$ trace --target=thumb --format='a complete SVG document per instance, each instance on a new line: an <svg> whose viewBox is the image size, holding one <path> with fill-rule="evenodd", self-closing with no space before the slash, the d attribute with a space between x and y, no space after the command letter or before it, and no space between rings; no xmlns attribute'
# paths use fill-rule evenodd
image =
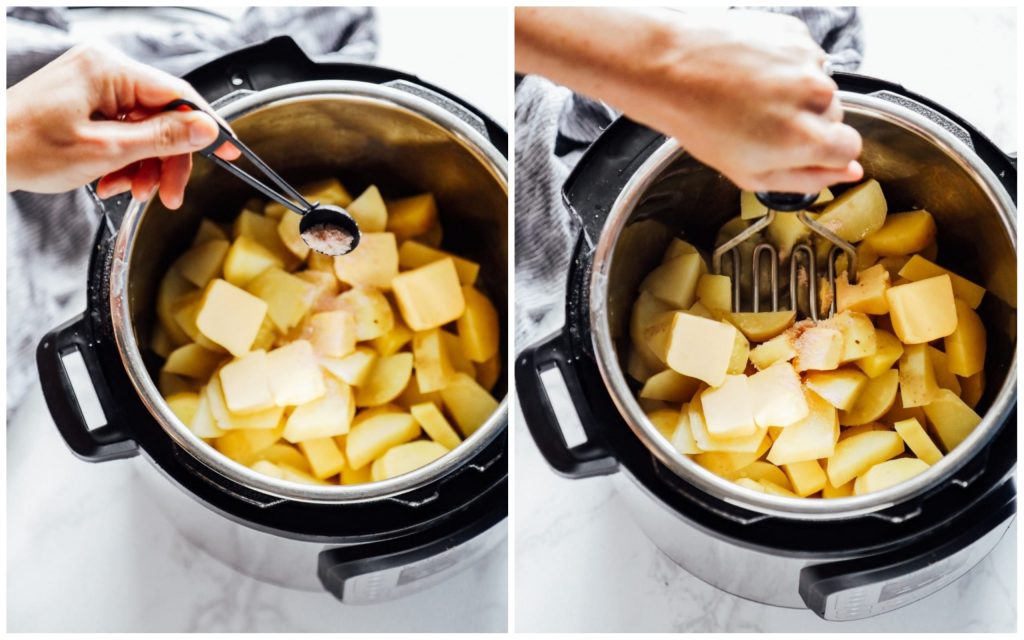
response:
<svg viewBox="0 0 1024 640"><path fill-rule="evenodd" d="M170 156L190 153L205 148L215 141L219 132L216 122L206 114L194 111L169 111L159 113L140 121L111 123L110 132L113 139L120 149L125 162L129 163L148 158Z"/></svg>

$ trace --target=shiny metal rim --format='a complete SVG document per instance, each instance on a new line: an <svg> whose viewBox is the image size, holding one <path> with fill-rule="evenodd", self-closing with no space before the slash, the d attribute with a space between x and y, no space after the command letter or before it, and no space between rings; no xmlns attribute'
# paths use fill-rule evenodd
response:
<svg viewBox="0 0 1024 640"><path fill-rule="evenodd" d="M121 359L136 390L146 407L172 439L191 455L214 471L254 490L286 499L317 503L352 503L394 498L446 476L462 467L501 433L507 426L507 397L502 399L497 410L480 428L452 452L417 470L388 480L361 485L335 486L308 485L281 480L259 473L221 454L194 434L173 413L164 401L143 362L140 348L131 327L127 290L130 274L132 249L148 202L133 199L128 208L115 242L110 278L110 302L115 339ZM374 84L349 81L313 81L291 84L247 95L222 107L218 112L229 121L264 108L300 101L319 100L343 100L398 108L427 119L446 130L477 157L495 176L507 193L507 160L489 141L462 120L424 99L402 91Z"/></svg>
<svg viewBox="0 0 1024 640"><path fill-rule="evenodd" d="M616 356L606 311L607 285L616 244L629 216L661 169L684 151L670 138L637 169L613 204L594 252L590 285L592 340L600 373L617 407L629 426L656 458L673 472L709 494L741 507L765 514L801 519L840 519L880 511L919 495L944 480L965 464L1002 426L1016 400L1016 348L1013 353L1006 379L982 422L956 449L927 471L899 485L869 495L825 500L809 500L762 494L747 490L703 468L688 456L678 453L646 417L630 390ZM965 170L994 204L1010 242L1016 252L1015 205L990 168L963 142L925 118L901 106L869 96L840 91L839 95L846 111L885 120L913 132L939 148Z"/></svg>

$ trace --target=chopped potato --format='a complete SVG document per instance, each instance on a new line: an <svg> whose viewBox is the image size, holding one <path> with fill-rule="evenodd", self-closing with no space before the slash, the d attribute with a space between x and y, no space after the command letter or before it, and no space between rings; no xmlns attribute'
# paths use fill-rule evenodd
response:
<svg viewBox="0 0 1024 640"><path fill-rule="evenodd" d="M387 202L387 230L394 233L399 242L425 234L438 223L438 209L433 194L427 193L395 200Z"/></svg>
<svg viewBox="0 0 1024 640"><path fill-rule="evenodd" d="M383 232L388 224L388 209L380 192L376 186L372 185L345 207L359 226L364 238L368 235Z"/></svg>

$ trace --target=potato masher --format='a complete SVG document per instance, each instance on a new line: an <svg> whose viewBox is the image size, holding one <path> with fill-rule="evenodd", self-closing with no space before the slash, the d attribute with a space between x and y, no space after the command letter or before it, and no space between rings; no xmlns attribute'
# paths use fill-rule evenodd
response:
<svg viewBox="0 0 1024 640"><path fill-rule="evenodd" d="M309 202L293 187L266 164L261 158L245 145L216 116L203 111L215 119L219 129L218 137L212 144L199 151L200 154L234 175L274 201L302 216L299 227L301 237L310 248L320 253L335 256L347 254L356 248L360 240L360 230L354 218L342 207ZM280 192L234 164L215 155L215 151L225 142L229 143L284 192ZM177 99L165 106L163 111L178 110L203 110L195 104L185 99Z"/></svg>
<svg viewBox="0 0 1024 640"><path fill-rule="evenodd" d="M768 209L766 215L726 242L715 248L712 259L714 273L723 274L722 257L729 255L729 274L732 279L732 311L740 311L742 298L739 273L742 262L739 247L742 243L770 225L778 212L794 212L800 222L833 245L827 257L827 282L831 290L828 318L836 312L835 289L836 280L835 265L840 253L846 253L848 282L856 282L857 258L855 247L809 217L806 209L817 200L819 194L808 194L769 192L756 192L756 199ZM810 318L818 322L818 281L815 251L809 242L794 244L789 260L789 284L790 308L799 315L798 293L801 287L801 262L805 263L803 274L807 280L808 302L807 307ZM772 311L779 311L779 288L778 279L779 257L777 248L770 243L762 242L754 246L752 254L751 295L751 310L757 313L760 309L761 288L760 281L763 256L769 256L770 298Z"/></svg>

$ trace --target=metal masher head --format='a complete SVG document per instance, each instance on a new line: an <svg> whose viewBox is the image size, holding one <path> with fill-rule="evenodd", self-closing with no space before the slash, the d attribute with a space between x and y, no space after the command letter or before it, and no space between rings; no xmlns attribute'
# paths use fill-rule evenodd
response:
<svg viewBox="0 0 1024 640"><path fill-rule="evenodd" d="M731 276L732 282L732 311L741 311L743 297L740 273L743 263L739 247L773 222L778 212L789 213L795 212L797 219L814 233L832 244L827 261L827 285L830 289L828 318L835 314L836 260L845 252L847 259L847 276L849 282L855 282L857 270L857 256L854 247L827 228L809 217L806 209L817 200L818 194L767 193L759 191L755 196L767 209L767 214L738 234L714 249L712 260L714 273ZM818 278L815 249L809 241L795 244L786 260L789 272L788 294L790 307L797 315L801 315L800 291L807 291L806 306L808 316L815 321L819 321ZM778 278L780 263L779 251L773 244L761 242L755 245L751 255L751 285L749 310L760 312L763 287L761 283L762 267L767 256L767 273L770 281L766 297L770 301L771 311L779 311L780 288ZM723 273L723 259L727 255L729 259L728 273Z"/></svg>

